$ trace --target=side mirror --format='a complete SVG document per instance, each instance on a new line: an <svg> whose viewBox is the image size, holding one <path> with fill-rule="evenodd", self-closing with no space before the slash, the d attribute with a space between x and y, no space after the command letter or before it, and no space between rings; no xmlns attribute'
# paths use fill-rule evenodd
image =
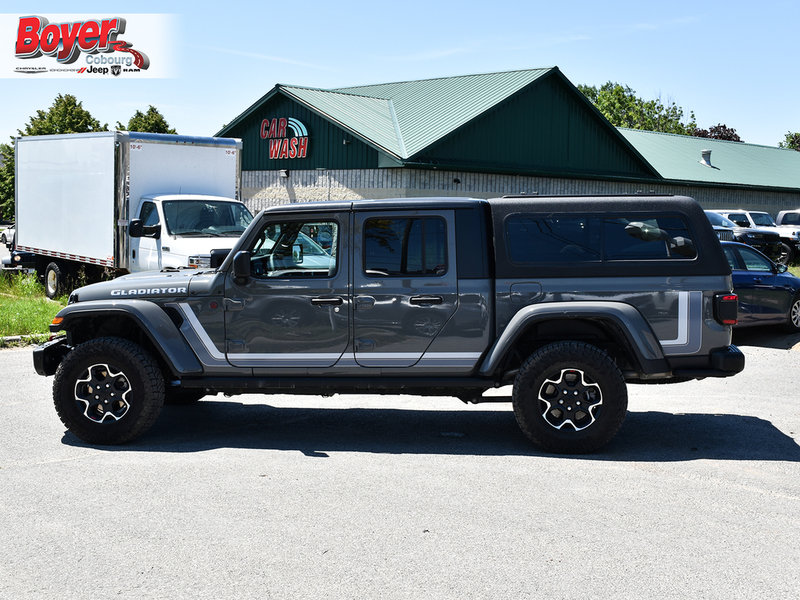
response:
<svg viewBox="0 0 800 600"><path fill-rule="evenodd" d="M661 229L642 222L631 222L623 228L627 234L636 239L647 242L652 241L666 240L670 238L667 232Z"/></svg>
<svg viewBox="0 0 800 600"><path fill-rule="evenodd" d="M139 219L135 219L130 222L128 228L129 235L133 238L148 237L155 239L160 239L161 233L161 228L160 224L149 226L144 226L142 221Z"/></svg>
<svg viewBox="0 0 800 600"><path fill-rule="evenodd" d="M131 238L138 238L142 237L143 233L143 222L139 219L135 219L130 221L128 228L128 233Z"/></svg>
<svg viewBox="0 0 800 600"><path fill-rule="evenodd" d="M250 264L251 255L249 251L238 251L234 257L233 262L233 276L237 283L245 283L251 276L251 262Z"/></svg>
<svg viewBox="0 0 800 600"><path fill-rule="evenodd" d="M779 274L785 273L788 269L787 265L783 264L776 264L776 273Z"/></svg>
<svg viewBox="0 0 800 600"><path fill-rule="evenodd" d="M303 246L300 244L294 244L292 250L292 258L294 264L301 264L303 261Z"/></svg>

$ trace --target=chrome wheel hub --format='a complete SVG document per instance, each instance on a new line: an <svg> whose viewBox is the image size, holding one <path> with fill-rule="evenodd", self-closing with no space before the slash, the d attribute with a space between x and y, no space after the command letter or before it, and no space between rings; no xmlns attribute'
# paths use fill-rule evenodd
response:
<svg viewBox="0 0 800 600"><path fill-rule="evenodd" d="M115 372L106 364L96 364L88 367L85 377L76 381L74 394L76 402L86 418L95 423L103 423L109 421L117 421L126 415L131 406L127 399L131 389L131 385L126 375L122 371Z"/></svg>
<svg viewBox="0 0 800 600"><path fill-rule="evenodd" d="M580 431L592 425L595 421L595 414L603 402L601 389L599 385L587 380L584 372L577 369L563 369L558 379L546 379L539 390L538 397L542 411L542 417L551 427L560 430L566 426L572 427L576 431Z"/></svg>

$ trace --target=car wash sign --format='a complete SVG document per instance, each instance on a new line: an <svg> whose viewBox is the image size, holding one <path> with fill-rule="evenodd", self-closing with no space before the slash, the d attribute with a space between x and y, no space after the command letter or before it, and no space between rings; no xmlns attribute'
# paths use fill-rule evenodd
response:
<svg viewBox="0 0 800 600"><path fill-rule="evenodd" d="M308 132L306 126L296 118L274 117L264 119L261 125L260 134L262 139L268 141L269 147L269 156L270 160L279 159L298 159L307 157L309 142Z"/></svg>

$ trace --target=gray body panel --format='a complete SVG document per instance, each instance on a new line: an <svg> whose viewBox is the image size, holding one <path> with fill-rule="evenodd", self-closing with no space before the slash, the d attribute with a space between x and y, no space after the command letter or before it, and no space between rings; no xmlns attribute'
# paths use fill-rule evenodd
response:
<svg viewBox="0 0 800 600"><path fill-rule="evenodd" d="M486 201L463 199L405 199L275 207L259 213L217 272L147 273L78 290L80 302L62 311L67 316L88 315L97 310L126 310L146 327L153 327L153 338L176 372L235 380L301 377L373 379L379 386L382 378L461 377L484 383L487 388L504 380L504 361L531 326L547 321L557 333L559 322L605 324L632 355L630 376L670 377L670 359L706 358L713 351L730 346L731 330L714 319L714 294L732 290L731 279L712 229L704 217L695 236L701 259L708 252L709 260L681 261L675 275L642 275L643 267L631 277L609 269L606 276L571 274L538 276L534 267L498 266L499 256L485 276L460 277L455 212L489 206ZM312 219L337 222L339 237L335 272L288 276L235 278L233 267L235 253L252 248L268 224ZM447 267L421 276L387 276L367 270L363 230L369 218L429 217L445 222ZM500 209L513 212L521 202L536 210L538 199L500 203ZM167 317L162 306L180 316L179 328ZM683 198L678 204L703 215L695 204ZM494 268L516 276L492 278ZM613 199L603 198L600 207L615 206ZM670 265L661 261L657 270L667 271ZM487 222L490 237L499 231ZM673 206L662 197L657 206ZM162 288L183 290L168 295ZM122 302L105 300L114 296Z"/></svg>

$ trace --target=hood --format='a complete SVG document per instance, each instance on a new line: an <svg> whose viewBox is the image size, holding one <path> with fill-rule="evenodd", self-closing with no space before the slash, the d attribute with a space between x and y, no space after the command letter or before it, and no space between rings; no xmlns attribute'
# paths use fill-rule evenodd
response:
<svg viewBox="0 0 800 600"><path fill-rule="evenodd" d="M112 280L96 283L79 288L70 295L70 303L92 300L138 298L146 299L151 298L185 297L189 295L189 290L193 279L206 272L193 269L184 269L180 270L148 271L123 276Z"/></svg>

